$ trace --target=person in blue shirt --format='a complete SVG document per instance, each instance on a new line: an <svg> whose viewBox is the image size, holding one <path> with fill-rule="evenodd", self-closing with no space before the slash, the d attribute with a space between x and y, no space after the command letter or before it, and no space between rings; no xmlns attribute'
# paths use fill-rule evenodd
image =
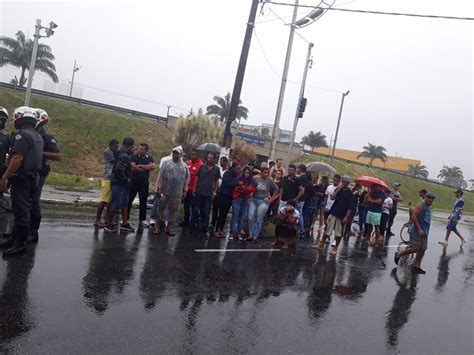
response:
<svg viewBox="0 0 474 355"><path fill-rule="evenodd" d="M451 212L449 218L448 223L446 229L446 233L445 240L439 242L439 244L447 246L448 242L451 232L454 232L461 240L461 244L465 243L466 241L460 233L457 228L457 223L461 220L464 206L463 192L460 188L454 192L456 197L456 201L455 201Z"/></svg>
<svg viewBox="0 0 474 355"><path fill-rule="evenodd" d="M436 197L433 193L429 192L425 195L424 202L416 205L411 216L412 223L408 231L410 238L407 248L400 252L395 252L394 258L394 262L398 265L400 258L405 255L412 254L416 254L415 259L411 266L412 268L412 272L418 274L423 274L427 273L421 268L421 262L427 248L428 242L428 238L431 222L431 214L430 207Z"/></svg>

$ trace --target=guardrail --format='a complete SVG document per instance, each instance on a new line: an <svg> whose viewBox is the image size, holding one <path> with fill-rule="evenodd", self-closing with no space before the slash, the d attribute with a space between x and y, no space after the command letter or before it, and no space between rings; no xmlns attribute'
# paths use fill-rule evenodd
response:
<svg viewBox="0 0 474 355"><path fill-rule="evenodd" d="M415 177L406 173L396 170L384 168L374 166L370 169L385 171L389 172L403 176L409 177L420 181L427 182L450 188L457 189L457 187L445 184L435 180L428 179L424 179L419 177ZM358 162L334 156L334 160L337 160L346 163L361 166L368 167L368 165L361 162ZM308 150L304 150L305 155L319 156L320 157L330 158L332 156ZM474 192L468 189L462 189L463 191L468 192Z"/></svg>
<svg viewBox="0 0 474 355"><path fill-rule="evenodd" d="M116 106L84 99L72 97L41 90L36 89L32 89L32 94L39 95L72 102L93 107L105 109L122 113L151 119L155 120L168 126L168 118L143 112ZM14 84L2 82L0 82L0 87L22 92L26 91L26 87L20 87Z"/></svg>

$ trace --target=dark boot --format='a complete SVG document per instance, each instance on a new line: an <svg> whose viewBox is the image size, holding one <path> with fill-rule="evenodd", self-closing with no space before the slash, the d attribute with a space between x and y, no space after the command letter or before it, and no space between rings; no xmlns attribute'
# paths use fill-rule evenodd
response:
<svg viewBox="0 0 474 355"><path fill-rule="evenodd" d="M0 249L10 249L14 242L12 235L3 234L3 238L0 239Z"/></svg>
<svg viewBox="0 0 474 355"><path fill-rule="evenodd" d="M4 252L3 255L4 258L16 256L26 253L26 243L28 235L29 227L23 226L14 226L12 235L14 242L13 246Z"/></svg>
<svg viewBox="0 0 474 355"><path fill-rule="evenodd" d="M41 222L41 216L31 216L30 224L30 228L27 240L27 244L36 243L38 243L39 239L39 229Z"/></svg>
<svg viewBox="0 0 474 355"><path fill-rule="evenodd" d="M25 254L27 250L26 247L26 243L16 242L14 242L13 246L7 250L3 252L3 258L5 258L17 256Z"/></svg>

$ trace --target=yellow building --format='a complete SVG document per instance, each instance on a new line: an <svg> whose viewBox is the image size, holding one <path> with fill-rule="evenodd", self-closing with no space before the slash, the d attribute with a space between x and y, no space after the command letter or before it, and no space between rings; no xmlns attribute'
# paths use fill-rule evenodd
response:
<svg viewBox="0 0 474 355"><path fill-rule="evenodd" d="M420 160L409 159L400 157L388 156L386 163L379 161L381 160L376 160L373 162L373 166L383 168L404 172L408 171L408 166L411 165L421 164ZM361 157L362 158L357 159L357 157L360 153L359 151L355 151L343 149L336 149L334 156L338 158L361 163L369 165L369 159ZM331 155L331 148L323 148L321 147L313 149L314 152L321 154L327 155Z"/></svg>

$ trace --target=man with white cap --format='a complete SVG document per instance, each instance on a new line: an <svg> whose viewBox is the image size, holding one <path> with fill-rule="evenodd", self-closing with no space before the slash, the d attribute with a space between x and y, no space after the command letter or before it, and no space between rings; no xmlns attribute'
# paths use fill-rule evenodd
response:
<svg viewBox="0 0 474 355"><path fill-rule="evenodd" d="M153 234L157 235L160 234L160 224L164 216L165 209L168 209L168 222L165 231L170 237L175 235L173 228L174 217L179 208L182 196L186 194L188 188L189 172L185 162L182 161L182 156L183 152L181 147L177 147L172 149L171 160L164 161L159 173L156 184L156 192L157 198L160 198L158 206L158 216Z"/></svg>

